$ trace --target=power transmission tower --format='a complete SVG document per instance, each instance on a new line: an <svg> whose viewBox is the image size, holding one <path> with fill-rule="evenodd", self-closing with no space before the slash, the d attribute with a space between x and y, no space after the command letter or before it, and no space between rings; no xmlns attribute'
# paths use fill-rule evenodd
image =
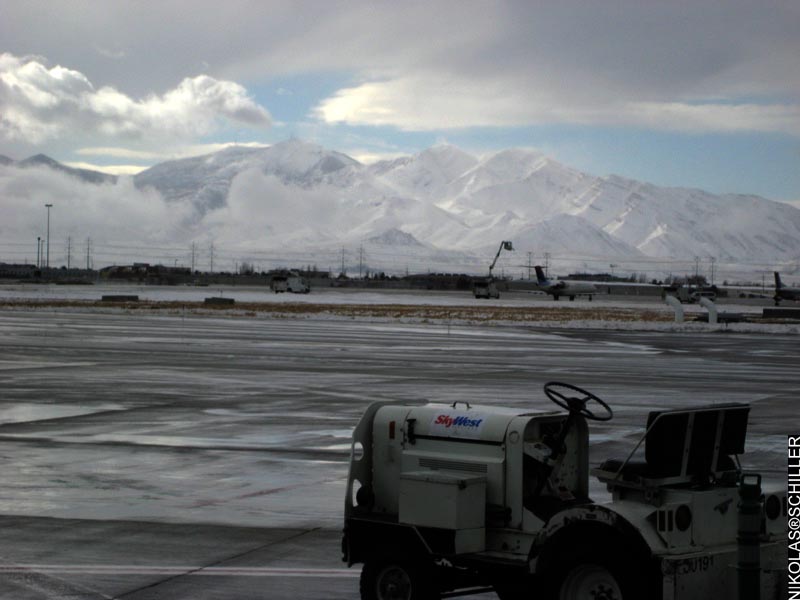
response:
<svg viewBox="0 0 800 600"><path fill-rule="evenodd" d="M213 273L214 252L214 245L212 241L210 244L209 256L210 254L210 272Z"/></svg>
<svg viewBox="0 0 800 600"><path fill-rule="evenodd" d="M91 241L90 237L87 237L86 242L86 270L90 270L90 257L91 245Z"/></svg>
<svg viewBox="0 0 800 600"><path fill-rule="evenodd" d="M193 274L195 272L196 258L196 243L193 242L191 246L191 270Z"/></svg>
<svg viewBox="0 0 800 600"><path fill-rule="evenodd" d="M359 279L363 278L362 277L363 259L363 246L362 244L359 248Z"/></svg>
<svg viewBox="0 0 800 600"><path fill-rule="evenodd" d="M342 247L341 252L341 269L340 273L343 275L345 274L345 249L346 248Z"/></svg>
<svg viewBox="0 0 800 600"><path fill-rule="evenodd" d="M710 260L711 262L711 283L712 287L714 285L715 271L715 267L716 257L712 256Z"/></svg>
<svg viewBox="0 0 800 600"><path fill-rule="evenodd" d="M549 277L549 261L551 256L549 252L544 253L545 263L545 273L546 277Z"/></svg>
<svg viewBox="0 0 800 600"><path fill-rule="evenodd" d="M69 271L71 264L71 236L68 236L67 243L67 268Z"/></svg>
<svg viewBox="0 0 800 600"><path fill-rule="evenodd" d="M50 239L50 208L52 208L53 204L49 203L45 205L47 212L47 233L46 256L46 266L49 270L50 265L49 264L49 251L50 247L49 243Z"/></svg>
<svg viewBox="0 0 800 600"><path fill-rule="evenodd" d="M527 277L529 281L531 279L532 257L533 253L528 251L527 255L528 259L527 268L528 273Z"/></svg>

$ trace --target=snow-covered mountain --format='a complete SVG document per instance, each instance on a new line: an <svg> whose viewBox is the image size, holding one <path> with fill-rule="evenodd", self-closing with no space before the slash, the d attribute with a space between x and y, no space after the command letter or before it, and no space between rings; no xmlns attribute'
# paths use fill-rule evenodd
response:
<svg viewBox="0 0 800 600"><path fill-rule="evenodd" d="M120 194L138 190L144 203L161 197L167 203L159 222L159 231L166 214L174 212L169 243L190 243L198 239L211 240L244 260L254 252L305 252L303 261L327 264L324 257L339 256L345 246L352 262L357 247L360 261L365 253L372 269L406 269L411 262L438 270L484 271L501 240L512 240L518 253L501 257L510 266L526 263L528 251L538 263L547 253L562 271L575 268L606 269L613 263L645 272L648 264L662 264L714 257L721 263L780 266L800 261L800 210L790 205L746 195L716 195L693 189L665 188L616 176L598 177L577 171L533 150L511 149L478 158L453 146L439 145L412 156L365 165L346 155L293 138L266 148L232 147L212 154L162 163L117 183ZM26 166L12 161L3 170ZM48 167L48 161L34 161L38 168Z"/></svg>
<svg viewBox="0 0 800 600"><path fill-rule="evenodd" d="M191 199L202 213L225 206L233 180L251 169L274 180L287 196L280 207L266 197L261 202L274 216L270 234L298 243L297 230L308 243L350 244L366 240L381 240L381 246L409 247L408 238L427 248L484 257L502 239L512 239L518 247L542 257L544 253L571 258L576 266L589 259L617 261L640 260L647 257L691 261L697 256L733 262L785 263L800 258L800 209L755 196L710 194L699 190L660 187L615 176L597 177L567 167L535 150L508 149L480 158L448 145L435 146L412 156L364 165L345 155L299 140L290 140L263 149L231 148L214 154L160 164L134 177L137 186L157 188L167 199ZM285 220L286 213L298 213L292 203L303 204L295 219ZM313 206L306 204L311 194Z"/></svg>
<svg viewBox="0 0 800 600"><path fill-rule="evenodd" d="M349 168L362 166L357 161L341 153L327 151L316 145L292 140L266 148L231 147L212 154L160 163L134 176L136 187L154 187L168 200L190 199L203 211L224 206L233 179L242 172L252 170L274 176L287 186L309 187L334 183L346 184Z"/></svg>

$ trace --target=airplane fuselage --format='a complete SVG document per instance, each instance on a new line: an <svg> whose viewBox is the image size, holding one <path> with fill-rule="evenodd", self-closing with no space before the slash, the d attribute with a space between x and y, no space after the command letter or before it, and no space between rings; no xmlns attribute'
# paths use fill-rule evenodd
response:
<svg viewBox="0 0 800 600"><path fill-rule="evenodd" d="M563 296L573 300L580 295L588 296L590 301L593 295L597 293L597 288L591 283L563 280L552 281L545 277L543 270L539 265L535 267L537 275L537 284L540 290L552 296L556 300Z"/></svg>

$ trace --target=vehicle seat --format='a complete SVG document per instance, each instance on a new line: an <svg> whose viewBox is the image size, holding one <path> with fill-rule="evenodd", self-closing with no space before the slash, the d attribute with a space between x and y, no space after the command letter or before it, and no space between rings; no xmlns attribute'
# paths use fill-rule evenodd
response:
<svg viewBox="0 0 800 600"><path fill-rule="evenodd" d="M734 470L736 466L730 456L743 454L750 406L746 404L732 403L698 408L649 412L646 432L643 439L645 446L645 460L631 460L609 459L593 472L600 480L610 484L617 482L647 483L653 485L704 483L721 477L723 473Z"/></svg>

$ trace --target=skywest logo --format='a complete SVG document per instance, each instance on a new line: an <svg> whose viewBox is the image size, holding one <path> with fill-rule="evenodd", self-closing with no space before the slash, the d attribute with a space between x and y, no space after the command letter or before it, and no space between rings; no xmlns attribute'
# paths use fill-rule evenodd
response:
<svg viewBox="0 0 800 600"><path fill-rule="evenodd" d="M459 427L478 428L483 421L483 419L471 419L465 416L460 416L454 417L442 414L438 416L434 422L435 425L443 426L447 428L454 427Z"/></svg>

